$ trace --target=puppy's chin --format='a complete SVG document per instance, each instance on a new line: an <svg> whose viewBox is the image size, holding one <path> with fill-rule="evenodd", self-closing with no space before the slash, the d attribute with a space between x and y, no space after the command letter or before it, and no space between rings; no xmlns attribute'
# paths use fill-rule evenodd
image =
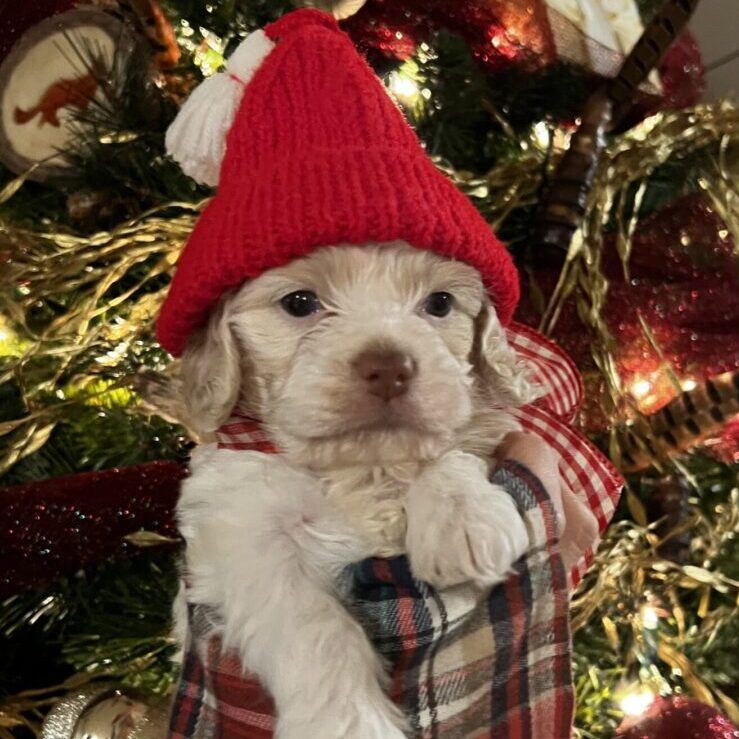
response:
<svg viewBox="0 0 739 739"><path fill-rule="evenodd" d="M389 403L367 396L356 395L341 402L327 398L321 403L312 398L307 402L296 403L292 400L277 406L265 418L270 434L280 448L295 462L319 469L361 465L382 466L407 462L426 461L440 456L450 445L457 431L469 420L472 410L470 396L459 392L447 402L436 402L411 395L393 400Z"/></svg>
<svg viewBox="0 0 739 739"><path fill-rule="evenodd" d="M318 471L350 466L386 466L411 462L421 462L437 458L447 451L453 440L453 432L436 433L426 432L400 425L386 425L382 427L357 429L330 436L296 436L273 429L272 434L278 445L293 463Z"/></svg>
<svg viewBox="0 0 739 739"><path fill-rule="evenodd" d="M345 402L324 403L320 409L313 407L303 407L304 413L288 413L279 409L274 415L274 425L283 429L289 434L308 440L333 439L353 434L365 435L380 432L390 433L398 431L414 432L421 435L434 434L443 432L447 425L438 423L440 419L421 412L421 404L417 401L404 397L385 402L378 398L366 395L357 396Z"/></svg>

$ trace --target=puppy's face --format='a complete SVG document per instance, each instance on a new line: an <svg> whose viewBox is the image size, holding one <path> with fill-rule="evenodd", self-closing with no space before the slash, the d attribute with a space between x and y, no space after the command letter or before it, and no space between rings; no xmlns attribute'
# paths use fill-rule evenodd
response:
<svg viewBox="0 0 739 739"><path fill-rule="evenodd" d="M480 276L471 267L402 245L324 248L304 259L265 273L222 301L206 329L191 342L183 360L186 394L195 420L206 430L219 426L238 403L241 410L264 421L278 445L301 462L317 467L362 461L380 463L429 458L439 453L470 419L477 396L495 385L498 378L500 404L516 402L515 361L492 309L488 306Z"/></svg>

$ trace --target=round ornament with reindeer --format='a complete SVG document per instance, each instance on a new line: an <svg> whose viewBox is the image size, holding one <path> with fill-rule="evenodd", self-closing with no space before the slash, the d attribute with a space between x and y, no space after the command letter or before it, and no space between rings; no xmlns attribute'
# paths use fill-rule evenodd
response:
<svg viewBox="0 0 739 739"><path fill-rule="evenodd" d="M0 66L0 160L10 169L19 174L30 172L30 179L41 180L70 175L72 164L65 155L78 131L77 127L84 124L84 114L90 107L102 101L105 82L110 76L116 57L126 40L125 26L115 18L95 8L78 8L51 17L32 27L18 40Z"/></svg>

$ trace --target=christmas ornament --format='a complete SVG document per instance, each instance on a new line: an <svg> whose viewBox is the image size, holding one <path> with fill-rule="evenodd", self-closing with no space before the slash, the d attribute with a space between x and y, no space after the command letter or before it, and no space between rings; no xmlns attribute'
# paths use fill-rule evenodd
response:
<svg viewBox="0 0 739 739"><path fill-rule="evenodd" d="M74 112L83 113L94 101L104 96L104 88L117 54L125 54L130 40L122 23L106 13L93 9L76 9L47 18L31 28L18 40L0 66L0 160L13 171L20 174L32 168L30 179L43 180L70 174L70 162L63 156L74 137Z"/></svg>
<svg viewBox="0 0 739 739"><path fill-rule="evenodd" d="M172 516L181 481L185 475L185 469L175 462L161 461L126 468L80 474L0 489L0 560L3 564L0 580L0 598L30 587L37 587L112 556L131 552L135 547L124 538L143 529L163 536L159 543L172 543L177 535Z"/></svg>
<svg viewBox="0 0 739 739"><path fill-rule="evenodd" d="M81 690L71 692L55 705L44 719L41 731L41 739L157 739L165 734L168 715L169 698L147 699L135 693L110 686L102 686L98 684Z"/></svg>
<svg viewBox="0 0 739 739"><path fill-rule="evenodd" d="M627 718L619 728L616 735L617 739L736 739L739 735L739 729L724 715L714 708L683 695L655 699L644 714Z"/></svg>

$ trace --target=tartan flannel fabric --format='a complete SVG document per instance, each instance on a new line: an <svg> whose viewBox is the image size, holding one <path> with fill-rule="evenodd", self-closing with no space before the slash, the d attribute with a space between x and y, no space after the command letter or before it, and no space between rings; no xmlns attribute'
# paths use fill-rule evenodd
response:
<svg viewBox="0 0 739 739"><path fill-rule="evenodd" d="M532 547L516 564L510 578L483 596L470 586L460 586L440 592L412 577L406 557L367 560L346 569L340 587L347 604L391 667L391 697L403 705L417 739L566 739L570 734L573 708L567 574L559 554L554 506L539 481L524 467L508 461L491 478L513 497L527 526ZM272 704L255 677L234 655L221 651L218 614L210 608L190 605L190 630L183 669L171 716L169 739L271 739L274 725ZM591 506L602 532L611 516L622 484L618 473L588 441L568 425L579 405L582 389L576 368L556 346L530 329L513 324L507 338L522 358L534 365L547 394L535 404L515 411L523 427L547 440L562 455L561 476L576 493ZM220 447L274 451L258 425L247 419L234 419L219 431ZM581 576L591 556L589 551L571 573L574 582Z"/></svg>

